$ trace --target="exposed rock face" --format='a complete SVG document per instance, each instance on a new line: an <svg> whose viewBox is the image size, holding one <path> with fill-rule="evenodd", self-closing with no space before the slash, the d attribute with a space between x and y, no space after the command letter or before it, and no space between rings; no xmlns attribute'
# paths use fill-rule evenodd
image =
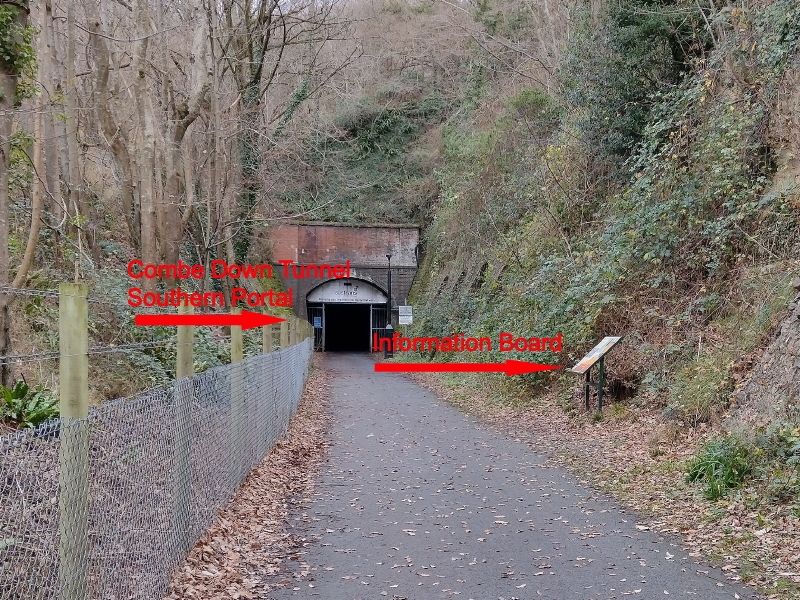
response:
<svg viewBox="0 0 800 600"><path fill-rule="evenodd" d="M780 327L776 336L767 348L753 370L749 379L733 393L733 398L741 407L733 417L733 421L746 421L752 424L764 424L775 419L794 419L800 416L797 405L800 398L800 293L788 306L789 310ZM729 421L729 426L736 423Z"/></svg>

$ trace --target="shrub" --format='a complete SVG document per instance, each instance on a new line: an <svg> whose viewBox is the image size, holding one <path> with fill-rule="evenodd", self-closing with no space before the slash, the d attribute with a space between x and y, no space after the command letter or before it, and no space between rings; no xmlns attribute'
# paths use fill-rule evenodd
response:
<svg viewBox="0 0 800 600"><path fill-rule="evenodd" d="M561 69L564 98L578 116L578 123L587 145L619 165L641 141L642 132L650 119L653 105L653 95L674 85L689 71L692 59L703 54L710 45L700 6L677 11L672 3L660 0L622 0L608 5L599 27L594 26L594 16L587 10L578 18L582 25L570 47Z"/></svg>
<svg viewBox="0 0 800 600"><path fill-rule="evenodd" d="M712 416L726 406L733 387L733 381L729 373L730 357L727 352L717 351L692 360L677 372L675 380L670 387L670 400L666 410L667 415L693 427L710 421Z"/></svg>
<svg viewBox="0 0 800 600"><path fill-rule="evenodd" d="M35 427L47 421L57 418L59 414L58 399L52 391L40 386L32 390L24 381L19 380L10 389L0 385L0 393L2 393L2 406L0 406L0 417L7 419L21 428L30 427Z"/></svg>
<svg viewBox="0 0 800 600"><path fill-rule="evenodd" d="M754 467L755 454L751 448L734 436L726 437L708 442L703 448L701 453L690 462L686 480L695 483L705 483L703 494L707 500L716 500L725 495L729 489L738 488L752 474Z"/></svg>

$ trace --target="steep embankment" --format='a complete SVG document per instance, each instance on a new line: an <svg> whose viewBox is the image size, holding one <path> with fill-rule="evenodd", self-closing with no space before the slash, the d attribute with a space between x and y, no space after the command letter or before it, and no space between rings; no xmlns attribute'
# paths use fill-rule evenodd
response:
<svg viewBox="0 0 800 600"><path fill-rule="evenodd" d="M754 357L757 361L749 376L732 396L739 408L730 415L729 427L741 426L747 424L757 427L764 427L775 421L791 421L797 418L798 409L797 404L800 397L800 379L797 374L800 367L800 330L798 323L800 319L800 296L795 296L789 307L788 313L777 330L775 336L760 358ZM800 280L796 279L793 283L795 290L800 289Z"/></svg>
<svg viewBox="0 0 800 600"><path fill-rule="evenodd" d="M585 13L559 61L556 84L549 92L534 86L504 97L502 78L487 81L482 92L487 101L450 117L443 128L439 194L434 219L426 231L426 257L413 300L421 307L416 332L443 336L458 331L495 338L500 331L546 336L561 332L568 344L562 355L539 357L569 365L604 334L626 335L626 345L615 352L610 380L619 398L636 393L636 401L663 406L676 421L692 426L715 420L728 403L729 394L744 366L738 360L759 348L786 309L798 241L796 181L787 149L797 135L793 90L799 22L793 1L764 2L757 10L726 9L716 13L671 3L628 2L610 5L597 19Z"/></svg>

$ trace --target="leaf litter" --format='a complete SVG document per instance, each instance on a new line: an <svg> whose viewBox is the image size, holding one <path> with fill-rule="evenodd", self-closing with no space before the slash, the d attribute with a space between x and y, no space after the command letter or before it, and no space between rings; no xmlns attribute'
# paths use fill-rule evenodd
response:
<svg viewBox="0 0 800 600"><path fill-rule="evenodd" d="M310 501L316 475L326 452L325 432L330 420L328 405L330 373L319 365L319 360L316 355L297 414L292 419L285 437L276 444L263 460L247 477L228 505L220 510L214 523L202 536L188 555L183 565L173 572L165 600L265 599L270 590L290 584L308 575L310 568L303 560L304 549L309 543L305 538L288 532L288 520L291 512Z"/></svg>

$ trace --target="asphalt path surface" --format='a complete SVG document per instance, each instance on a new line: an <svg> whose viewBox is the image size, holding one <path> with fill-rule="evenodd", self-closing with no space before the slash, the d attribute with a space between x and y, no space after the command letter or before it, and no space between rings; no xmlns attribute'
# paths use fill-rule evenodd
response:
<svg viewBox="0 0 800 600"><path fill-rule="evenodd" d="M644 529L639 517L582 483L567 471L546 463L546 457L444 404L426 390L399 374L373 373L373 361L364 354L327 355L324 366L336 373L330 382L335 425L331 434L332 446L312 503L295 516L295 531L314 540L301 557L310 567L310 575L270 594L273 599L316 598L327 600L420 600L450 598L479 600L578 599L582 600L691 598L699 600L754 599L754 592L687 556L678 542Z"/></svg>

